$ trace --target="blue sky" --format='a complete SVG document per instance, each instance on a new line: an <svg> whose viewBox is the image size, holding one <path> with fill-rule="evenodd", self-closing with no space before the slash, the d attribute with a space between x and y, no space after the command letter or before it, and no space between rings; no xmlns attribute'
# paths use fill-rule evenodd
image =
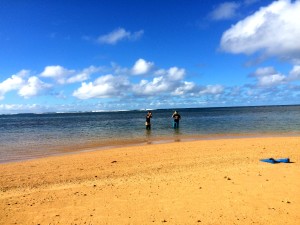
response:
<svg viewBox="0 0 300 225"><path fill-rule="evenodd" d="M300 1L284 0L273 1L269 0L212 1L200 0L142 0L78 1L64 0L60 1L16 0L8 1L0 0L0 113L90 111L171 108L287 104L300 104Z"/></svg>

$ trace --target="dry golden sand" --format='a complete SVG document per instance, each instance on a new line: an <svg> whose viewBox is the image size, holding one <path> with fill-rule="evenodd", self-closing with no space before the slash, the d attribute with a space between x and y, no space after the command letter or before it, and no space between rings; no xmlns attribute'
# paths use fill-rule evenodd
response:
<svg viewBox="0 0 300 225"><path fill-rule="evenodd" d="M300 137L277 137L275 138L259 138L208 140L128 147L40 159L25 162L4 164L0 165L0 224L6 225L13 224L63 224L98 224L119 225L134 224L138 225L149 224L238 224L295 225L300 224ZM271 164L260 162L259 158L279 158L288 157L295 163L283 164Z"/></svg>

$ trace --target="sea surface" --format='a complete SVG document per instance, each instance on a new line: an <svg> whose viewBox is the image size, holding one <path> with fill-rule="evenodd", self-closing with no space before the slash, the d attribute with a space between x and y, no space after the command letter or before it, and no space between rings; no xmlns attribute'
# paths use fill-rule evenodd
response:
<svg viewBox="0 0 300 225"><path fill-rule="evenodd" d="M145 121L146 111L141 110L131 111L105 112L64 113L27 114L0 115L0 163L25 160L53 155L71 153L81 151L88 151L94 149L103 149L118 146L141 144L150 144L164 142L169 142L190 140L228 138L235 137L278 136L284 135L289 136L300 136L300 105L293 106L275 106L241 107L201 108L177 109L181 115L180 128L175 131L172 127L172 117L173 109L166 109L152 110L153 116L151 121L152 127L151 131L145 130Z"/></svg>

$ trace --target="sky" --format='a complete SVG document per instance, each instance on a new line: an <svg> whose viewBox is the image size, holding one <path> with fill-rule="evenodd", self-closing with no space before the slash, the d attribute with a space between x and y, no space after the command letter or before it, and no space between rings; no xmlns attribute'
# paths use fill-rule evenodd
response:
<svg viewBox="0 0 300 225"><path fill-rule="evenodd" d="M0 114L89 111L130 110L148 109L243 106L300 104L300 0L244 0L234 1L204 0L84 0L43 0L0 0Z"/></svg>

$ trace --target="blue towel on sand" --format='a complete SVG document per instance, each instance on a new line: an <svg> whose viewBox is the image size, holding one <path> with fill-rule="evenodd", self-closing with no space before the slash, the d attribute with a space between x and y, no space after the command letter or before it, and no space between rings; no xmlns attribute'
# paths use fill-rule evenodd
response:
<svg viewBox="0 0 300 225"><path fill-rule="evenodd" d="M273 164L278 163L289 163L290 161L290 159L288 158L275 159L273 158L269 158L265 159L261 159L260 161L269 163Z"/></svg>

